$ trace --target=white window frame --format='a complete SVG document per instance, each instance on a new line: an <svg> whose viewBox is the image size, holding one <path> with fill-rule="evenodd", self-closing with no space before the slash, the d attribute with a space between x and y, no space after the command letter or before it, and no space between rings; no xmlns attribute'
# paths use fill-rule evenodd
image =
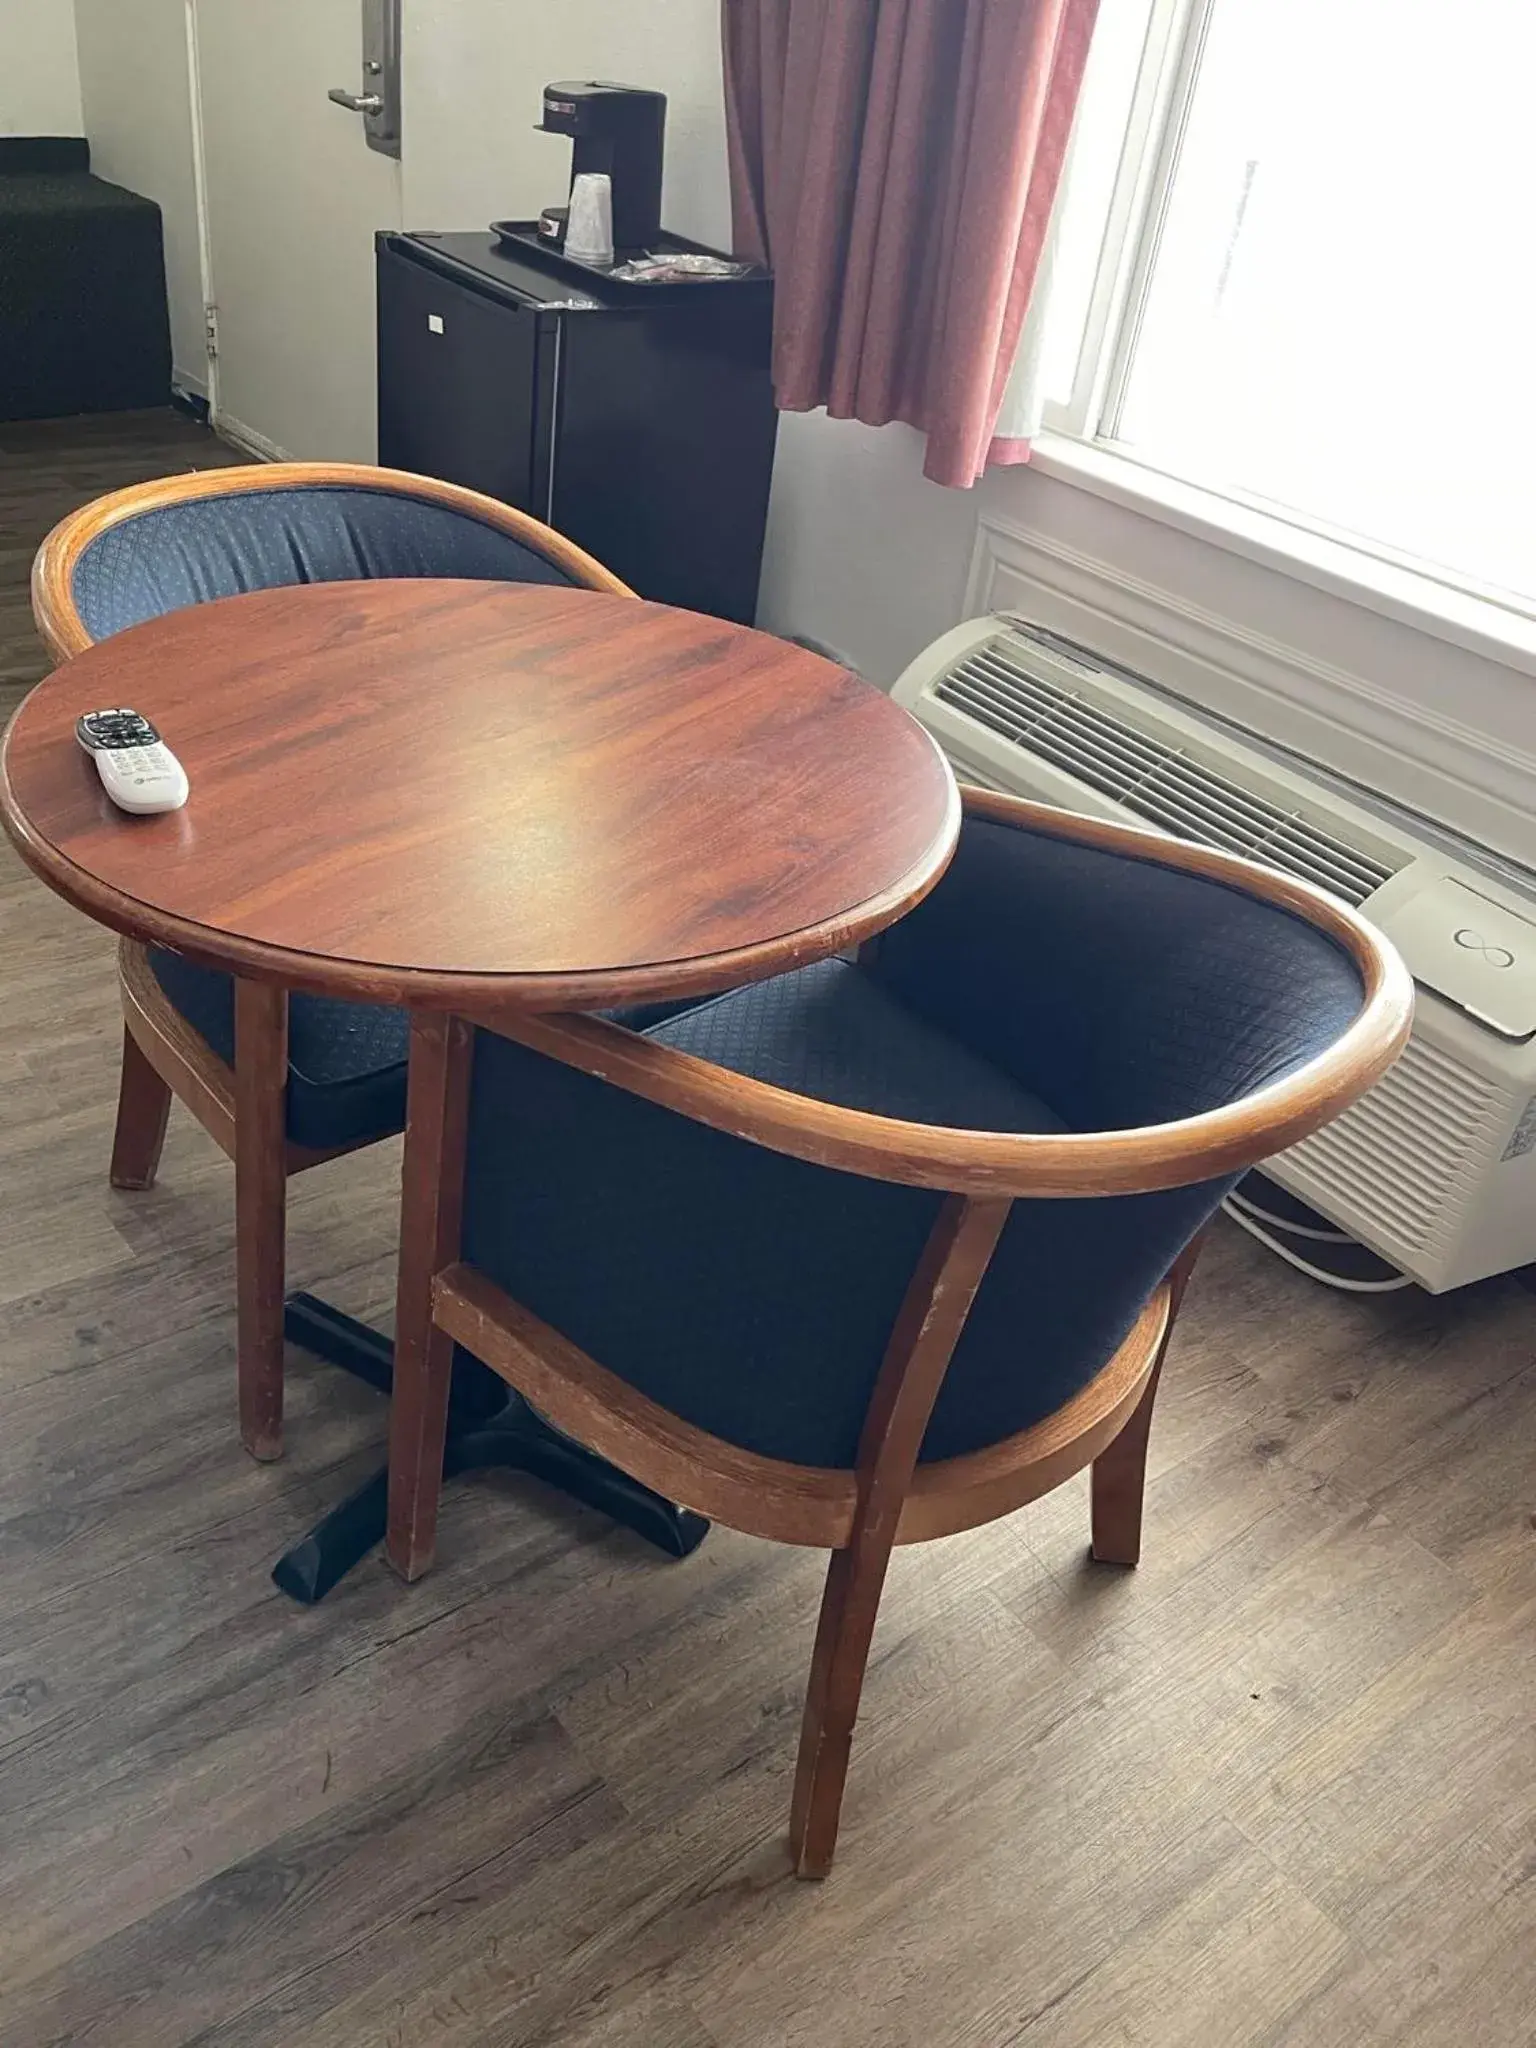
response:
<svg viewBox="0 0 1536 2048"><path fill-rule="evenodd" d="M1046 405L1043 422L1050 432L1085 441L1108 440L1119 412L1167 208L1200 55L1214 0L1150 0L1145 37L1069 397Z"/></svg>
<svg viewBox="0 0 1536 2048"><path fill-rule="evenodd" d="M1116 432L1175 177L1205 40L1216 0L1148 0L1146 31L1069 394L1045 403L1031 467L1402 622L1536 676L1536 601L1484 586L1449 568L1442 570L1373 539L1345 531L1303 511L1280 507L1234 488L1214 489L1158 465L1118 441Z"/></svg>

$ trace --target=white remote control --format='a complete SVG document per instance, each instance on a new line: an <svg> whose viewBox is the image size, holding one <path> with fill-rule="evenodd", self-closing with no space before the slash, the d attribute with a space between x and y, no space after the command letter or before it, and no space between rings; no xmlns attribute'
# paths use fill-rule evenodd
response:
<svg viewBox="0 0 1536 2048"><path fill-rule="evenodd" d="M141 715L127 708L110 708L82 715L77 723L76 736L81 746L93 756L104 789L114 805L131 814L155 814L180 808L187 800L190 785L181 764L162 742L156 728Z"/></svg>

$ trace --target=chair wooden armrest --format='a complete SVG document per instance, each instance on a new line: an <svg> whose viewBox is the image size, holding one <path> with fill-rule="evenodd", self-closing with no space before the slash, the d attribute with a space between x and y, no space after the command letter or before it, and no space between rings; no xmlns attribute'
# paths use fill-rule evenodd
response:
<svg viewBox="0 0 1536 2048"><path fill-rule="evenodd" d="M107 530L140 516L197 501L298 488L370 489L431 503L493 528L551 561L579 586L620 596L636 596L631 588L578 545L526 513L490 496L441 480L364 464L286 462L195 471L158 479L105 495L66 517L45 538L33 563L31 589L34 621L55 663L65 661L94 644L74 600L74 576L81 556Z"/></svg>
<svg viewBox="0 0 1536 2048"><path fill-rule="evenodd" d="M1088 1197L1152 1191L1217 1177L1269 1157L1321 1126L1386 1070L1406 1043L1413 1010L1412 981L1399 957L1354 910L1311 886L1258 864L1142 831L969 787L963 791L965 815L1028 828L1233 886L1258 900L1295 914L1336 942L1355 963L1363 983L1362 1009L1346 1033L1293 1073L1233 1104L1151 1128L1050 1135L984 1132L904 1122L825 1102L726 1069L601 1019L573 1015L477 1014L471 1021L692 1119L806 1161L880 1179L976 1196Z"/></svg>

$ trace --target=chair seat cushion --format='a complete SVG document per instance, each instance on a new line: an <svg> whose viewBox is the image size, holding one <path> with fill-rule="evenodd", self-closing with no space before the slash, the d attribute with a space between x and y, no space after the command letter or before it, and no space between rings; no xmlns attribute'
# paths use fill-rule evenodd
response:
<svg viewBox="0 0 1536 2048"><path fill-rule="evenodd" d="M813 1166L699 1124L485 1032L476 1041L464 1231L464 1256L528 1308L661 1406L741 1448L805 1464L848 1468L890 1331L942 1198L934 1193ZM1017 1201L960 1343L924 1441L926 1460L978 1449L1033 1424L1062 1405L1108 1360L1180 1248L1219 1200L1226 1184L1107 1201ZM832 961L715 999L651 1028L652 1039L768 1082L872 1113L942 1125L1053 1133L1067 1127L1048 1099L946 1035L854 965Z"/></svg>
<svg viewBox="0 0 1536 2048"><path fill-rule="evenodd" d="M361 1145L396 1134L404 1128L409 1046L409 1017L403 1010L296 993L290 997L287 1136L293 1143L324 1150ZM150 962L160 986L177 1011L228 1065L234 1062L233 984L230 976L161 949L151 949ZM689 1005L675 1002L609 1013L634 1029L675 1015Z"/></svg>
<svg viewBox="0 0 1536 2048"><path fill-rule="evenodd" d="M287 1134L291 1142L318 1150L365 1144L401 1131L404 1121L410 1021L404 1011L296 993L290 1000ZM224 1061L234 1064L234 998L232 977L157 948L149 955L155 977L173 1006Z"/></svg>
<svg viewBox="0 0 1536 2048"><path fill-rule="evenodd" d="M1068 1128L1051 1107L1008 1074L931 1025L847 961L834 960L705 1001L651 1027L647 1036L713 1064L819 1100L895 1119L983 1130L1053 1132Z"/></svg>

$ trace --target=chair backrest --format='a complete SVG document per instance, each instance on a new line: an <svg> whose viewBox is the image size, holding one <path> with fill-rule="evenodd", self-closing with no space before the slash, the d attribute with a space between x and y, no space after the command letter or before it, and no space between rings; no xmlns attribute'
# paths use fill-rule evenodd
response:
<svg viewBox="0 0 1536 2048"><path fill-rule="evenodd" d="M76 510L48 535L33 567L33 606L38 628L56 659L65 659L111 634L183 607L245 592L304 583L386 577L445 577L574 585L624 595L634 594L592 557L530 516L483 495L439 481L360 465L274 464L197 472L119 491Z"/></svg>
<svg viewBox="0 0 1536 2048"><path fill-rule="evenodd" d="M1297 1141L1341 1111L1389 1066L1405 1044L1412 1018L1412 981L1395 950L1360 915L1321 891L1249 860L969 787L962 792L966 819L953 867L918 908L875 947L900 949L955 897L973 844L990 839L995 824L1076 849L1097 849L1123 870L1131 895L1146 869L1220 885L1216 894L1272 915L1265 922L1302 940L1301 949L1275 953L1254 1005L1221 1021L1233 965L1205 907L1176 950L1201 967L1183 991L1191 1067L1215 1075L1224 1036L1238 1039L1211 1108L1140 1118L1132 1128L1078 1126L1057 1134L979 1131L904 1122L794 1093L589 1018L531 1016L496 1022L504 1034L692 1118L801 1159L879 1179L969 1196L1109 1196L1188 1186L1241 1171ZM952 993L962 958L973 966L1022 949L1019 934L1000 923L995 902L983 927L967 911L952 958L930 957L927 977L938 996ZM1114 989L1126 1020L1127 1061L1148 1065L1134 960L1111 954L1094 964L1096 993ZM1022 970L1062 1009L1061 987L1072 987L1062 957L1030 948ZM1312 987L1318 951L1338 968L1325 997ZM1176 1020L1160 1011L1153 1024L1162 1051ZM1042 891L1032 911L1051 917L1062 907ZM925 1004L948 1029L956 1026L941 998ZM1013 990L998 989L995 1012L1005 1016ZM1059 1043L1071 1042L1065 1019L1051 1019ZM908 975L902 1000L924 1002ZM875 972L899 981L877 951ZM1240 961L1245 973L1257 965L1256 952ZM981 1048L1006 1065L1001 1047ZM1098 878L1099 899L1114 883Z"/></svg>

